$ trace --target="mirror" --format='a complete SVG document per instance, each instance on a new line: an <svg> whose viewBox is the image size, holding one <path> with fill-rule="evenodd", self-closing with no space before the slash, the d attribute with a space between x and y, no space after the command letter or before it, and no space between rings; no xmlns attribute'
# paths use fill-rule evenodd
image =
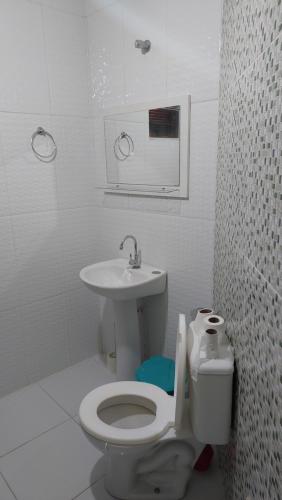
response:
<svg viewBox="0 0 282 500"><path fill-rule="evenodd" d="M186 96L142 105L128 106L122 109L108 112L104 115L104 130L106 165L106 182L105 191L139 195L187 198L188 194L189 131L190 117L190 96Z"/></svg>

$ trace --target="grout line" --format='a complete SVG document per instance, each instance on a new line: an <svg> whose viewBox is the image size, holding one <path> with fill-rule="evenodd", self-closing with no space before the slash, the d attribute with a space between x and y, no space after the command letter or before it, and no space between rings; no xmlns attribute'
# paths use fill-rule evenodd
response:
<svg viewBox="0 0 282 500"><path fill-rule="evenodd" d="M53 117L70 118L84 119L89 121L94 120L100 117L100 118L104 115L105 109L108 110L112 107L107 108L102 108L98 110L98 116L95 112L95 115L89 114L90 115L76 114L70 114L51 112L51 108L49 113L43 112L45 111L40 112L30 111L32 112L20 111L16 111L4 109L0 109L0 114L24 115L31 116ZM212 97L212 98L193 100L191 103L191 105L209 102L219 101L219 97Z"/></svg>
<svg viewBox="0 0 282 500"><path fill-rule="evenodd" d="M38 384L44 393L45 391L46 395L48 395L50 399L54 402L65 412L68 417L73 420L73 418L74 416L70 413L59 403L58 402L40 383L42 381L39 381ZM69 368L75 365L70 365L70 366L66 368ZM55 372L55 373L51 375L51 376L57 373L61 373L59 372ZM62 371L64 371L63 369Z"/></svg>
<svg viewBox="0 0 282 500"><path fill-rule="evenodd" d="M44 111L40 112L32 111L28 112L24 111L15 111L11 110L3 109L0 108L0 114L4 114L21 115L33 116L50 117L54 117L71 118L75 118L88 120L92 120L97 117L96 116L88 115L72 114L68 114L56 113L51 111L48 113Z"/></svg>
<svg viewBox="0 0 282 500"><path fill-rule="evenodd" d="M201 221L204 220L208 222L215 222L215 217L211 218L207 217L193 217L189 216L189 217L182 215L179 213L175 213L160 211L154 211L147 209L143 210L129 209L131 208L113 207L99 206L98 208L109 211L110 210L117 212L116 211L124 211L137 214L150 215L156 215L166 217L168 216L186 220L186 219L191 220L197 220ZM187 200L178 199L177 201L189 201L189 199Z"/></svg>
<svg viewBox="0 0 282 500"><path fill-rule="evenodd" d="M67 15L72 15L70 16L81 18L86 17L86 15L84 14L80 14L66 10L56 7L44 4L44 3L39 0L27 0L28 2L51 10L51 11L60 12Z"/></svg>
<svg viewBox="0 0 282 500"><path fill-rule="evenodd" d="M80 422L79 422L75 419L78 418L79 420L79 415L75 414L77 415L72 416L71 419L78 425L79 425L80 428Z"/></svg>
<svg viewBox="0 0 282 500"><path fill-rule="evenodd" d="M7 487L8 488L15 499L16 500L17 500L17 498L12 489L10 485L5 477L1 471L0 472L0 476L3 480Z"/></svg>
<svg viewBox="0 0 282 500"><path fill-rule="evenodd" d="M68 416L70 415L66 414L66 419L59 423L53 426L37 435L25 442L19 445L13 449L2 455L0 455L0 459L1 459L15 452L19 449L30 443L36 439L46 434L52 430L55 429L60 426L71 420L73 420Z"/></svg>
<svg viewBox="0 0 282 500"><path fill-rule="evenodd" d="M105 474L104 474L99 478L97 479L92 483L85 489L82 491L77 495L70 500L77 500L77 499L79 500L79 497L84 493L90 489L96 484L100 481L105 478ZM110 497L113 499L114 500L114 497Z"/></svg>
<svg viewBox="0 0 282 500"><path fill-rule="evenodd" d="M65 412L67 416L68 416L73 420L75 420L73 419L79 415L77 414L73 415L64 408L48 391L48 390L41 385L41 381L45 379L42 379L37 382L36 382L40 387L50 398L54 402ZM80 364L87 362L91 360L96 363L95 359L95 355L93 355L89 357L84 359L77 363L75 363L66 367L58 372L55 372L48 376L52 376L60 373L68 369Z"/></svg>
<svg viewBox="0 0 282 500"><path fill-rule="evenodd" d="M66 414L72 420L77 424L79 425L79 423L74 419L79 416L77 413L73 415L62 406L48 391L48 390L41 385L41 380L37 382L37 383L42 390L43 391L49 396L51 400L57 404ZM72 365L69 366L59 372L55 372L55 373L50 375L50 376L61 373L63 371L74 366L78 365L78 364L87 362L91 360L96 364L98 365L100 364L96 362L96 354L92 356Z"/></svg>
<svg viewBox="0 0 282 500"><path fill-rule="evenodd" d="M51 89L50 78L50 74L48 61L47 46L47 45L46 22L44 10L44 6L40 3L39 6L41 13L41 25L43 40L43 49L45 61L44 60L46 70L47 78L48 91L49 105L49 114L51 113L52 105Z"/></svg>
<svg viewBox="0 0 282 500"><path fill-rule="evenodd" d="M88 16L84 15L85 31L86 46L86 50L87 80L88 100L88 105L90 116L92 116L92 94L91 90L92 86L91 69L90 52L89 29L88 20Z"/></svg>
<svg viewBox="0 0 282 500"><path fill-rule="evenodd" d="M0 216L0 218L11 217L19 217L29 215L36 215L52 213L57 213L80 210L85 210L93 208L105 208L101 206L96 204L91 204L89 205L85 205L74 207L57 208L45 210L35 211L25 211L17 213L12 212L12 213Z"/></svg>
<svg viewBox="0 0 282 500"><path fill-rule="evenodd" d="M117 3L116 0L110 0L110 1L107 5L99 7L93 7L87 14L86 12L84 16L88 18L89 17L91 17L99 12L103 11L107 9L112 6L112 5Z"/></svg>
<svg viewBox="0 0 282 500"><path fill-rule="evenodd" d="M9 217L19 217L29 215L38 215L52 213L59 213L73 211L93 209L101 209L127 211L138 213L146 213L158 215L169 216L173 216L178 217L182 219L193 219L210 221L214 221L216 218L189 216L181 215L181 212L171 212L161 211L146 209L139 210L127 207L126 208L120 207L108 207L104 205L90 204L91 205L86 205L74 207L58 208L46 210L36 211L32 211L16 213L12 213L4 215L0 215L0 220ZM189 201L189 199L176 199L174 200L181 202ZM168 202L172 200L171 198L167 198ZM144 199L144 198L149 199L146 197L140 197ZM108 193L111 195L113 193Z"/></svg>
<svg viewBox="0 0 282 500"><path fill-rule="evenodd" d="M21 310L21 309L34 304L39 304L44 302L50 299L63 296L68 295L69 292L73 292L73 291L81 289L83 287L82 283L80 284L71 286L66 290L62 292L46 296L46 297L28 302L23 304L18 304L14 307L8 307L4 309L0 309L0 314L5 313L11 311L17 311ZM37 382L31 382L30 386L33 383L39 383Z"/></svg>

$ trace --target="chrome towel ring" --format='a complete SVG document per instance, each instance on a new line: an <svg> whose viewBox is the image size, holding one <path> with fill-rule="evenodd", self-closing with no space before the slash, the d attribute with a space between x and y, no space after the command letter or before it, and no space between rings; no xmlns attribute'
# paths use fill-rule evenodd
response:
<svg viewBox="0 0 282 500"><path fill-rule="evenodd" d="M57 147L54 139L52 135L42 127L38 127L31 137L31 147L35 155L39 160L43 162L48 163L52 162L55 158L57 154ZM53 148L50 154L44 155L40 154L36 149L34 144L35 140L38 135L41 136L49 137L51 140L53 144Z"/></svg>
<svg viewBox="0 0 282 500"><path fill-rule="evenodd" d="M115 157L120 161L124 161L130 156L134 153L134 144L133 140L129 134L123 131L121 133L116 139L114 143L113 149ZM122 140L126 140L128 148L128 151L125 152L122 148Z"/></svg>

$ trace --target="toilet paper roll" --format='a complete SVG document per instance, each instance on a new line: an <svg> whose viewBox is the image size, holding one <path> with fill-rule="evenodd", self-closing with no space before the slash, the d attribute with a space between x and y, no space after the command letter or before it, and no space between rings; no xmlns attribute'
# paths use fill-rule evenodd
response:
<svg viewBox="0 0 282 500"><path fill-rule="evenodd" d="M205 329L209 328L213 328L217 331L219 335L219 340L218 338L219 343L222 343L224 339L224 330L225 332L224 324L224 320L221 315L220 317L218 314L209 314L211 315L205 317L203 321Z"/></svg>
<svg viewBox="0 0 282 500"><path fill-rule="evenodd" d="M200 333L205 327L204 323L203 322L204 318L205 318L213 314L213 310L210 308L200 308L202 309L198 309L197 314L195 320L197 332Z"/></svg>
<svg viewBox="0 0 282 500"><path fill-rule="evenodd" d="M217 330L213 328L209 328L205 330L205 342L206 358L209 359L214 359L218 358L218 338L219 334Z"/></svg>
<svg viewBox="0 0 282 500"><path fill-rule="evenodd" d="M221 335L219 336L223 336L224 332L224 320L221 316L214 314L212 314L205 317L204 317L203 321L205 328L205 329L210 328L214 329Z"/></svg>

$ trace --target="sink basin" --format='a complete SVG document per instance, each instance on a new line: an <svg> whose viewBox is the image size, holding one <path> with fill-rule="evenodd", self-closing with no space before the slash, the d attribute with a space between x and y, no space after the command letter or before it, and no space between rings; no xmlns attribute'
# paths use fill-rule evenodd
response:
<svg viewBox="0 0 282 500"><path fill-rule="evenodd" d="M143 263L139 269L132 269L129 265L127 259L115 259L90 265L82 269L80 273L80 279L97 293L103 296L116 301L123 301L134 300L142 297L159 294L165 291L166 284L166 272L157 268Z"/></svg>

